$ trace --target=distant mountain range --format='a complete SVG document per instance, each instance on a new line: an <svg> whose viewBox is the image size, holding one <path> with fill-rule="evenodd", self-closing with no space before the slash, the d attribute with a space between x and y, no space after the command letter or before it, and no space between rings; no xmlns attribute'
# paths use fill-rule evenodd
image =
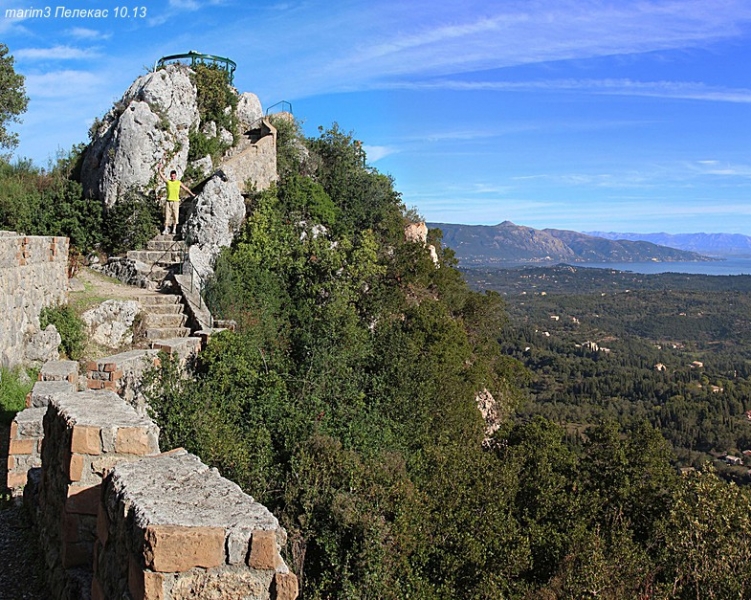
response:
<svg viewBox="0 0 751 600"><path fill-rule="evenodd" d="M427 223L429 228L443 230L443 243L454 251L462 266L499 266L526 263L546 264L559 263L596 263L659 262L692 262L717 260L697 252L670 247L646 240L628 240L620 238L615 233L598 235L551 229L538 230L507 221L493 226L479 226L441 223Z"/></svg>
<svg viewBox="0 0 751 600"><path fill-rule="evenodd" d="M705 233L683 234L652 233L647 234L604 232L582 232L592 236L613 240L647 241L660 245L687 251L691 251L712 256L751 256L751 237L740 234L729 234L721 233L711 234Z"/></svg>

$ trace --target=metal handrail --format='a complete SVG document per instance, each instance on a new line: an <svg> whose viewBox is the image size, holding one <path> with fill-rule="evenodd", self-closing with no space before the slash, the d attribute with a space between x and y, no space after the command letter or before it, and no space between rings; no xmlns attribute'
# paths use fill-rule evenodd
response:
<svg viewBox="0 0 751 600"><path fill-rule="evenodd" d="M202 293L205 288L206 282L204 278L200 274L192 263L190 263L190 292L196 291L198 295L199 305L198 303L199 308L203 308L204 302ZM183 255L183 259L181 263L181 268L186 262L190 262L188 253L186 251ZM213 316L209 311L209 323L210 327L213 327ZM199 284L197 288L194 283L194 278L198 278Z"/></svg>
<svg viewBox="0 0 751 600"><path fill-rule="evenodd" d="M206 65L207 63L217 67L226 72L230 84L233 84L234 73L237 67L236 63L229 58L213 55L200 53L191 49L188 53L165 56L160 58L155 64L154 70L164 67L166 63L175 62L180 62L184 59L189 59L191 68L197 64Z"/></svg>
<svg viewBox="0 0 751 600"><path fill-rule="evenodd" d="M174 247L179 244L180 244L181 240L174 240L172 244L165 250L162 253L152 264L148 275L150 276L154 268L161 260L164 257L169 253L174 251Z"/></svg>
<svg viewBox="0 0 751 600"><path fill-rule="evenodd" d="M284 105L289 108L286 110L279 110L274 112L287 112L293 115L292 108L292 104L286 100L282 100L270 106L266 110L266 116L269 116L271 109L280 105Z"/></svg>

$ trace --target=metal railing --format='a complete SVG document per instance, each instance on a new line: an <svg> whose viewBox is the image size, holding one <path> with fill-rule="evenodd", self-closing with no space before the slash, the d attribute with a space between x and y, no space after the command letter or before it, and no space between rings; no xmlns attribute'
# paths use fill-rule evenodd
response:
<svg viewBox="0 0 751 600"><path fill-rule="evenodd" d="M198 308L202 309L204 306L203 294L207 283L206 281L190 261L188 252L184 252L182 256L181 265L181 274L185 275L184 268L187 263L190 267L190 292L196 293L198 297ZM209 320L209 326L213 328L214 322L213 315L207 309Z"/></svg>
<svg viewBox="0 0 751 600"><path fill-rule="evenodd" d="M268 107L266 110L265 116L272 114L272 109L278 106L284 107L278 110L274 111L274 113L282 112L286 112L292 114L292 107L291 103L285 100L282 100Z"/></svg>
<svg viewBox="0 0 751 600"><path fill-rule="evenodd" d="M227 74L228 82L232 85L235 71L237 67L236 63L229 58L213 55L200 53L191 49L188 53L165 56L160 58L155 64L154 70L164 67L167 64L183 64L183 61L189 61L189 65L193 67L197 65L211 66L223 71Z"/></svg>
<svg viewBox="0 0 751 600"><path fill-rule="evenodd" d="M152 273L155 266L162 261L162 259L170 253L174 252L179 251L181 255L181 261L183 252L179 250L174 250L175 246L181 244L181 240L175 240L167 249L162 252L155 261L153 261L150 269L148 275L150 277ZM171 263L172 261L168 261Z"/></svg>

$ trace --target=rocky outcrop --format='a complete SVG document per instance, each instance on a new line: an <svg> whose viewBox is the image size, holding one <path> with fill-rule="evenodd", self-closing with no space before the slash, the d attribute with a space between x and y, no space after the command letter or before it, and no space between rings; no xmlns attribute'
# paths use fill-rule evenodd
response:
<svg viewBox="0 0 751 600"><path fill-rule="evenodd" d="M86 151L82 167L82 183L86 197L102 199L107 207L111 206L129 190L145 190L154 186L155 167L163 161L166 172L174 168L181 174L187 166L189 143L189 131L200 124L196 90L187 67L173 65L138 78L109 112L94 132L92 141Z"/></svg>
<svg viewBox="0 0 751 600"><path fill-rule="evenodd" d="M133 324L141 309L140 304L135 301L129 301L107 300L98 306L84 312L81 317L88 328L89 339L100 345L110 348L117 348L133 341Z"/></svg>
<svg viewBox="0 0 751 600"><path fill-rule="evenodd" d="M201 122L198 106L198 91L192 79L192 71L185 65L170 65L165 68L139 77L93 130L91 142L85 153L82 168L82 180L85 197L101 199L108 208L133 191L152 193L162 185L156 177L157 166L162 162L165 172L175 169L181 178L188 165L191 131L200 131L209 138L218 138L231 149L215 165L208 155L192 161L190 165L197 177L209 177L217 166L243 191L248 184L255 190L264 189L277 179L276 166L276 130L264 117L260 101L256 95L248 92L240 94L235 112L239 126L238 137L211 121Z"/></svg>
<svg viewBox="0 0 751 600"><path fill-rule="evenodd" d="M487 389L484 389L476 394L475 401L485 423L485 437L483 441L483 446L486 447L492 445L492 436L501 426L503 414L497 401Z"/></svg>
<svg viewBox="0 0 751 600"><path fill-rule="evenodd" d="M415 243L419 243L426 247L434 264L438 267L439 266L439 258L435 246L431 244L429 246L427 243L428 228L425 222L420 222L416 223L411 223L405 227L404 233L406 241Z"/></svg>
<svg viewBox="0 0 751 600"><path fill-rule="evenodd" d="M239 230L245 217L245 205L243 197L237 185L221 171L217 171L207 183L197 198L194 210L184 227L184 236L188 244L198 246L211 262L215 260L222 248L230 245L235 235Z"/></svg>
<svg viewBox="0 0 751 600"><path fill-rule="evenodd" d="M55 325L50 324L46 328L31 335L26 345L25 352L26 363L36 367L49 361L53 361L59 359L59 353L58 349L62 341L62 339Z"/></svg>
<svg viewBox="0 0 751 600"><path fill-rule="evenodd" d="M260 121L263 117L263 111L261 103L257 95L245 91L239 98L236 110L236 115L241 127L245 131L250 130L258 126Z"/></svg>

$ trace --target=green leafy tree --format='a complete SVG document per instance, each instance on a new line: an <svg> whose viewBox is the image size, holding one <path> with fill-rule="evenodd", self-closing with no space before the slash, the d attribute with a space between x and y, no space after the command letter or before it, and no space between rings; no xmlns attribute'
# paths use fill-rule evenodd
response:
<svg viewBox="0 0 751 600"><path fill-rule="evenodd" d="M751 524L748 517L751 506L751 491L722 481L710 466L703 470L688 474L682 481L665 525L662 560L665 570L663 592L668 598L687 599L747 598L751 593L751 567L748 560L751 555Z"/></svg>
<svg viewBox="0 0 751 600"><path fill-rule="evenodd" d="M8 131L8 124L20 121L19 116L25 112L28 104L28 97L26 96L23 76L15 72L14 65L14 58L10 55L8 47L4 44L0 44L0 108L0 145L10 150L18 144L18 135Z"/></svg>

